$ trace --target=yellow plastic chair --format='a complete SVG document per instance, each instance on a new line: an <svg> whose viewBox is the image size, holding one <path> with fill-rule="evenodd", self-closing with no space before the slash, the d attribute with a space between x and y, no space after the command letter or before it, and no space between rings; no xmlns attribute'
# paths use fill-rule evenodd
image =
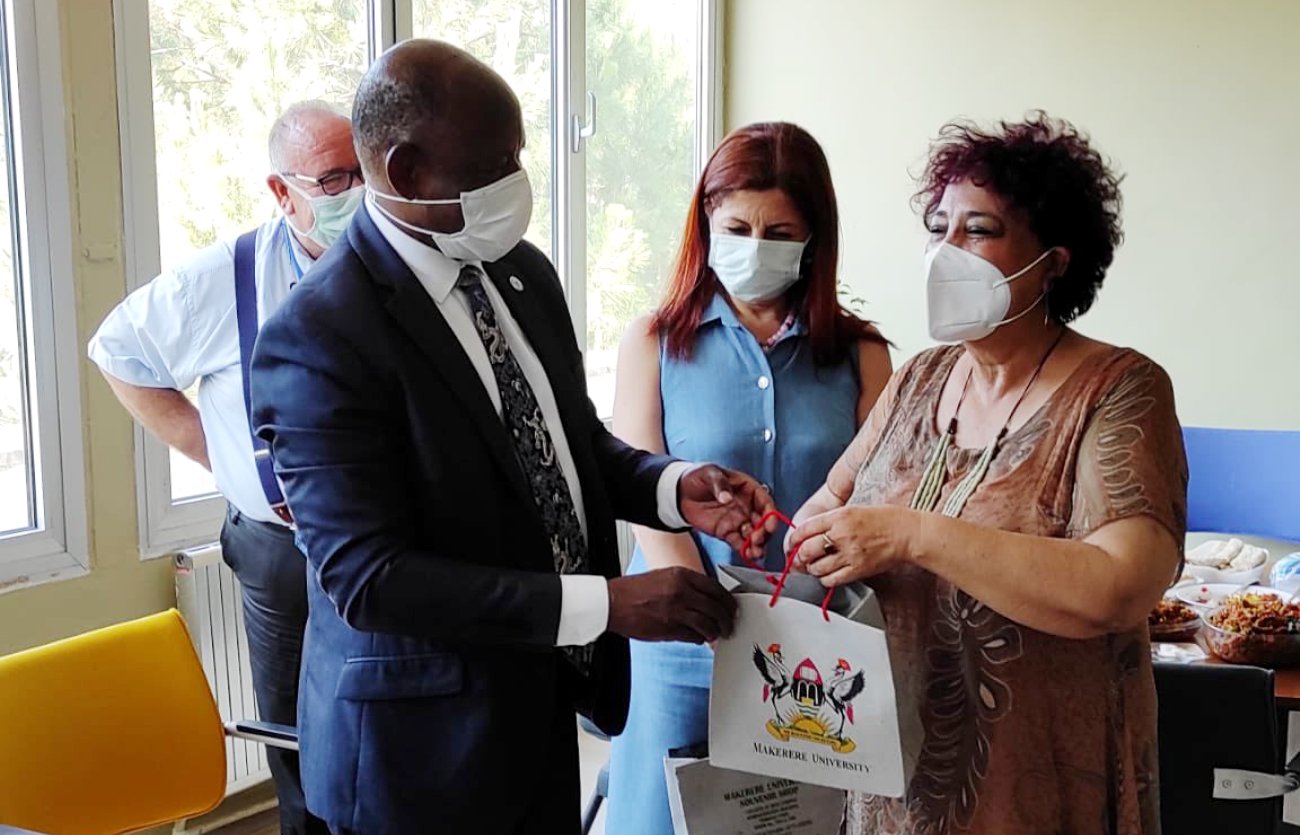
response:
<svg viewBox="0 0 1300 835"><path fill-rule="evenodd" d="M172 610L0 658L0 824L56 835L105 835L135 831L198 815L214 808L225 797L226 757L223 727L214 701L180 613Z"/></svg>

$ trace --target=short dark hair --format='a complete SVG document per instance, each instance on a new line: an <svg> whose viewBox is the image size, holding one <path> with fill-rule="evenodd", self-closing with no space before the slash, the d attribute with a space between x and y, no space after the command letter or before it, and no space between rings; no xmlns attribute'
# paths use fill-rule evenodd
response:
<svg viewBox="0 0 1300 835"><path fill-rule="evenodd" d="M926 220L937 208L948 185L963 179L993 191L1026 214L1031 229L1045 247L1061 246L1071 252L1067 271L1050 286L1047 298L1048 314L1061 324L1071 322L1091 308L1123 236L1120 221L1122 176L1113 173L1108 161L1090 146L1089 138L1066 120L1052 118L1042 111L1033 111L1021 122L1002 121L987 131L965 119L944 125L931 149L914 201Z"/></svg>
<svg viewBox="0 0 1300 835"><path fill-rule="evenodd" d="M355 97L352 114L353 137L363 168L381 161L388 148L400 141L409 141L421 125L428 124L435 114L430 104L435 99L417 84L386 72L372 71L363 78Z"/></svg>

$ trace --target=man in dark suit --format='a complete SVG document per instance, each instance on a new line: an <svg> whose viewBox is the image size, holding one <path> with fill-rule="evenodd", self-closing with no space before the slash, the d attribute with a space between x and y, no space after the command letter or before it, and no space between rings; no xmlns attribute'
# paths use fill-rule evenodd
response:
<svg viewBox="0 0 1300 835"><path fill-rule="evenodd" d="M354 108L354 139L371 194L347 233L260 332L251 376L254 422L268 441L309 561L309 614L300 705L303 777L309 808L338 833L409 835L432 833L565 833L577 831L579 802L575 708L612 734L624 724L629 690L627 639L709 641L730 633L735 604L714 580L683 568L619 578L614 518L663 529L697 528L741 546L772 500L749 476L632 450L605 431L586 395L583 367L559 281L547 258L522 240L533 198L519 161L524 135L518 102L502 78L464 52L434 41L407 41L380 57L361 84ZM755 532L754 553L760 552L765 529Z"/></svg>

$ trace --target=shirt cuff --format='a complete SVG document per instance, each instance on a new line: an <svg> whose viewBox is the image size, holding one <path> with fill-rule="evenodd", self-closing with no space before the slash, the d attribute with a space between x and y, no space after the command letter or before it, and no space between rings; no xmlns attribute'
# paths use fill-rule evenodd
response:
<svg viewBox="0 0 1300 835"><path fill-rule="evenodd" d="M561 609L555 645L559 647L566 646L580 646L590 644L607 630L609 615L609 598L606 578L598 575L560 575L561 587Z"/></svg>
<svg viewBox="0 0 1300 835"><path fill-rule="evenodd" d="M118 380L137 387L183 389L174 383L169 376L165 378L143 361L131 356L114 356L97 335L88 345L87 353L90 360L104 373Z"/></svg>
<svg viewBox="0 0 1300 835"><path fill-rule="evenodd" d="M691 527L681 514L678 498L678 485L683 475L700 465L682 461L678 461L670 464L664 469L659 480L657 490L657 504L660 521L671 530L683 530Z"/></svg>

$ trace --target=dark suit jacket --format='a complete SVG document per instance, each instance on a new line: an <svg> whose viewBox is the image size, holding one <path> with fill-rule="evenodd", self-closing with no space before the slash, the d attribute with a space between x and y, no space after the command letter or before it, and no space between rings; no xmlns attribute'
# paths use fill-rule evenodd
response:
<svg viewBox="0 0 1300 835"><path fill-rule="evenodd" d="M630 685L627 642L608 633L598 641L592 676L579 681L554 648L562 598L548 537L503 425L470 361L428 294L361 209L349 229L262 329L255 350L251 384L255 426L268 440L309 560L310 613L304 649L300 710L303 777L309 808L333 827L371 834L512 830L526 800L520 790L551 767L555 716L578 709L611 734L623 728ZM546 369L581 481L592 573L619 574L614 518L657 527L656 482L670 459L631 449L605 431L586 395L584 370L559 281L551 264L536 248L524 243L486 269Z"/></svg>

